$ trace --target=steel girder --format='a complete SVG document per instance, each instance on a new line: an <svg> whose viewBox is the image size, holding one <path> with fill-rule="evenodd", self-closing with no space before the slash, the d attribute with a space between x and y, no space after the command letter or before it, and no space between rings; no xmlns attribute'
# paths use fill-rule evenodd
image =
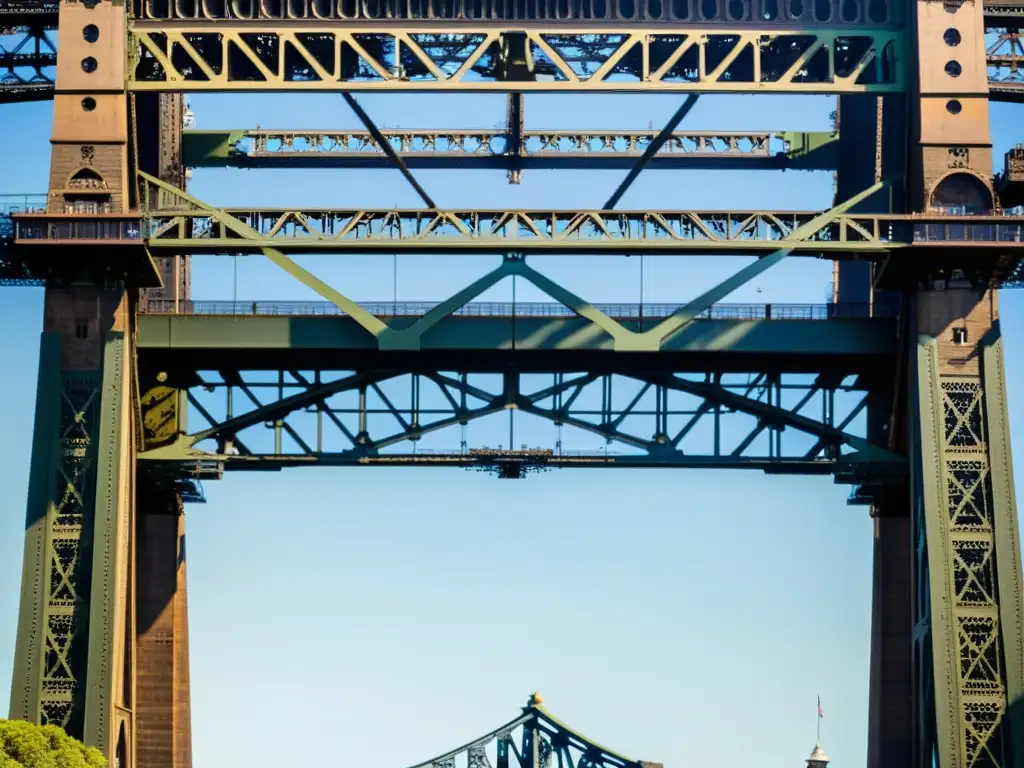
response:
<svg viewBox="0 0 1024 768"><path fill-rule="evenodd" d="M409 167L426 168L566 169L631 167L659 133L655 131L560 131L522 130L518 150L513 149L513 136L501 129L413 130L382 129L388 143ZM388 167L389 158L367 130L275 130L259 129L226 131L184 131L183 156L186 167L295 168ZM675 131L651 159L651 168L693 168L833 170L837 163L838 136L830 132L721 132Z"/></svg>
<svg viewBox="0 0 1024 768"><path fill-rule="evenodd" d="M652 327L644 329L632 329L613 319L590 303L529 266L521 253L506 253L499 266L438 304L409 326L401 327L390 326L332 286L328 285L290 258L278 247L261 246L261 251L267 259L341 310L373 338L381 349L398 350L418 350L424 336L443 320L493 286L507 278L523 278L594 326L593 331L610 336L615 349L638 351L659 351L685 327L715 304L722 301L735 290L786 258L801 239L817 232L824 224L882 188L885 184L878 184L824 213L818 214L793 229L782 239L772 243L773 251L743 268L732 276L681 307ZM157 198L168 198L182 205L204 206L200 201L146 174L141 174L147 183L147 199L153 186ZM235 219L206 207L226 230L236 235L247 236L255 231Z"/></svg>
<svg viewBox="0 0 1024 768"><path fill-rule="evenodd" d="M54 44L49 38L45 28L36 24L12 30L15 34L13 43L0 44L0 103L46 100L52 98L57 54ZM0 25L4 21L0 15Z"/></svg>
<svg viewBox="0 0 1024 768"><path fill-rule="evenodd" d="M987 65L991 73L994 69L995 74L990 74L989 81L990 99L998 101L1024 102L1024 44L1018 29L1011 28L1001 32L996 39L989 47L986 54Z"/></svg>
<svg viewBox="0 0 1024 768"><path fill-rule="evenodd" d="M882 251L885 247L880 217L845 215L849 209L884 186L880 183L827 212L761 212L519 211L362 211L217 209L148 174L141 173L145 229L140 234L151 248L183 249L192 252L217 252L330 251L412 250L418 252L533 252L612 251L635 253L645 251L726 250L757 253L785 248L789 251ZM18 222L18 240L47 239L46 229L36 232L31 221Z"/></svg>
<svg viewBox="0 0 1024 768"><path fill-rule="evenodd" d="M766 253L790 243L793 251L802 255L870 253L880 256L885 250L907 244L883 239L882 217L845 215L822 224L798 240L791 235L816 219L816 212L589 211L569 210L523 211L495 210L275 210L223 209L215 213L200 211L154 211L146 219L147 244L150 248L195 253L252 253L271 248L289 252L478 253L530 252L567 253L656 253ZM237 227L248 231L239 236Z"/></svg>
<svg viewBox="0 0 1024 768"><path fill-rule="evenodd" d="M144 231L138 234L151 248L196 253L227 253L260 252L269 249L312 252L510 252L702 252L765 253L784 246L796 253L816 255L826 252L837 257L863 254L880 256L888 250L914 244L936 247L977 248L1011 252L1024 247L1024 216L950 216L942 214L900 216L846 213L856 202L848 202L827 212L584 211L435 210L217 209L146 174L142 174L145 217ZM24 241L48 239L45 222L24 220ZM877 185L854 198L858 202L881 187Z"/></svg>
<svg viewBox="0 0 1024 768"><path fill-rule="evenodd" d="M1002 2L990 2L984 3L984 16L986 28L1013 26L1019 26L1024 19L1024 3L1019 0L1008 1Z"/></svg>
<svg viewBox="0 0 1024 768"><path fill-rule="evenodd" d="M468 1L436 0L390 1L377 3L338 3L327 0L293 0L285 6L242 0L232 3L191 0L169 3L158 0L135 0L131 5L133 16L140 19L163 21L193 21L197 19L225 21L265 20L276 21L284 20L381 22L426 21L442 22L447 27L482 21L544 21L563 24L575 22L590 23L599 31L603 25L626 22L673 24L702 22L736 24L755 19L766 28L781 26L808 28L833 25L837 19L847 24L899 25L903 19L903 9L899 3L872 3L866 0L842 3L838 0L796 6L771 0L746 0L740 4L730 3L698 4L697 0L676 0L666 3L652 1L566 4L554 0L528 5L508 0ZM984 3L985 23L998 24L1024 19L1024 3L1017 0ZM14 8L15 4L6 0L0 6L0 19L3 7ZM36 2L51 7L56 16L56 2Z"/></svg>
<svg viewBox="0 0 1024 768"><path fill-rule="evenodd" d="M432 210L218 209L146 173L140 173L145 218L143 230L135 235L152 248L204 253L230 253L279 251L336 252L511 252L704 252L763 253L779 249L815 255L825 252L841 257L860 253L880 255L888 250L914 244L934 249L944 247L989 249L994 256L1024 248L1024 216L891 215L849 214L849 210L888 184L879 183L826 212L584 211ZM18 240L48 240L50 225L41 219L18 221Z"/></svg>
<svg viewBox="0 0 1024 768"><path fill-rule="evenodd" d="M912 348L915 381L910 413L915 465L912 471L911 528L915 592L912 636L915 695L919 700L917 764L979 768L1020 766L1020 745L1024 736L1024 634L1020 545L1013 480L1002 341L997 327L984 338L977 375L955 375L944 369L939 341L923 333Z"/></svg>
<svg viewBox="0 0 1024 768"><path fill-rule="evenodd" d="M498 27L482 24L453 31L426 25L296 23L279 21L257 23L135 22L130 25L129 89L136 91L435 91L680 92L684 91L806 93L898 92L904 88L905 43L903 30L865 27L775 30L746 27L586 27L551 29L550 25L532 24Z"/></svg>
<svg viewBox="0 0 1024 768"><path fill-rule="evenodd" d="M227 369L213 372L176 369L150 381L164 396L143 398L147 445L139 459L183 467L217 464L228 470L266 470L315 465L371 466L376 465L475 466L500 469L507 477L538 466L751 468L769 472L834 474L844 482L862 482L874 476L876 486L901 479L906 469L904 458L849 431L865 407L867 396L858 378L829 373L815 375L709 373L698 377L627 365L614 373L560 370L547 374L521 372L510 362L503 372L403 370L382 360L383 367L344 371L254 371ZM557 428L548 445L517 450L512 411L548 422ZM187 393L190 424L200 419L205 425L184 435L164 422L160 406L178 391ZM625 450L578 449L562 443L562 427L578 434L588 433ZM421 441L456 425L463 429L459 447L418 448ZM509 411L509 421L490 419L491 437L471 446L466 434L468 425ZM160 369L160 357L142 357L144 370ZM525 441L537 442L537 430L527 423Z"/></svg>
<svg viewBox="0 0 1024 768"><path fill-rule="evenodd" d="M530 23L586 25L598 32L611 25L634 24L670 27L674 25L704 23L711 25L755 23L766 29L782 27L811 28L846 26L855 29L867 26L892 27L901 24L905 14L900 3L889 0L824 0L810 4L783 3L776 0L736 0L730 3L704 2L697 0L609 0L603 3L592 0L570 3L559 0L538 0L528 3L517 0L383 0L376 2L317 0L290 0L287 4L241 0L226 4L211 0L180 0L170 3L159 0L134 0L130 5L135 18L159 21L281 21L378 23L384 26L406 23L433 23L447 30L484 23Z"/></svg>
<svg viewBox="0 0 1024 768"><path fill-rule="evenodd" d="M410 768L453 768L457 765L469 768L557 768L662 768L662 764L634 760L599 745L561 722L542 706L543 701L539 694L534 693L518 717L456 749L418 764Z"/></svg>

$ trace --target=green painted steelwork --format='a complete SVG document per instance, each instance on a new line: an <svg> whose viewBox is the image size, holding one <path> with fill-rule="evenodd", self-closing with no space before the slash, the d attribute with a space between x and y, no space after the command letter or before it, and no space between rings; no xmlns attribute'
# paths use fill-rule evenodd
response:
<svg viewBox="0 0 1024 768"><path fill-rule="evenodd" d="M556 764L560 766L589 766L593 768L660 768L660 764L635 760L600 745L582 735L554 717L542 704L540 696L534 693L519 716L491 731L451 751L415 765L410 768L428 768L435 766L467 765L471 768L479 768L490 764L487 754L488 746L495 744L499 768L508 768L512 761L520 768L542 768Z"/></svg>
<svg viewBox="0 0 1024 768"><path fill-rule="evenodd" d="M305 353L379 350L377 339L366 332L350 317L315 317L305 318L257 317L233 318L196 316L143 315L138 318L137 347L146 354L170 353L173 358L195 354L198 359L211 360L222 354L237 360L240 353L257 366L261 355L270 360L280 351L298 360ZM707 358L748 355L808 358L815 355L826 357L894 356L896 347L896 325L892 319L839 319L824 321L694 320L661 347L662 352ZM616 350L613 339L582 318L518 318L448 317L422 338L419 351L434 353L513 352L522 355L555 351L610 354ZM409 318L390 321L397 330L410 325ZM621 321L626 329L638 328L638 321Z"/></svg>
<svg viewBox="0 0 1024 768"><path fill-rule="evenodd" d="M343 25L263 19L259 21L177 22L170 29L162 22L135 20L129 23L128 89L134 91L247 91L332 92L343 91L432 92L564 92L896 93L905 90L905 30L867 26L772 29L733 22L726 28L709 25L602 25L599 35L589 28L569 25L553 29L543 22L466 24L456 31L424 25L349 21Z"/></svg>
<svg viewBox="0 0 1024 768"><path fill-rule="evenodd" d="M781 134L786 145L786 156L796 169L814 169L829 170L838 168L838 155L840 148L840 138L838 133L832 131L802 132L786 131Z"/></svg>
<svg viewBox="0 0 1024 768"><path fill-rule="evenodd" d="M917 401L916 470L919 478L914 493L915 578L919 586L915 638L915 669L921 718L934 711L934 726L922 719L915 764L931 765L929 744L935 744L940 768L1020 767L1022 759L1019 737L1019 712L1007 721L1008 707L1020 708L1021 616L1020 558L1006 440L1005 395L1002 387L1001 352L997 342L984 350L983 377L940 375L938 345L934 338L921 337L916 351ZM993 451L992 438L999 444Z"/></svg>
<svg viewBox="0 0 1024 768"><path fill-rule="evenodd" d="M56 484L61 472L63 434L69 428L60 367L61 341L59 335L44 333L41 338L33 443L29 485L22 583L9 717L37 722L50 722L43 714L43 702L51 707L51 699L43 699L42 682L50 668L50 592L49 577L54 556L50 531L54 524L53 509Z"/></svg>
<svg viewBox="0 0 1024 768"><path fill-rule="evenodd" d="M368 357L338 356L344 370L315 370L311 376L294 368L232 367L241 361L218 350L216 373L202 370L203 361L192 353L175 361L165 352L142 364L151 372L155 363L165 366L164 381L188 391L189 403L208 426L140 454L140 458L162 465L194 466L207 461L240 470L269 470L317 464L363 466L409 464L432 466L484 466L518 475L530 468L560 466L753 468L769 472L835 474L839 481L862 483L871 478L877 487L899 482L906 470L904 458L847 430L864 409L867 389L879 385L868 371L871 360L862 360L860 377L829 369L813 377L773 372L680 374L673 371L674 356L663 353L636 366L620 357L594 368L594 358L534 358L505 353L490 362L464 355L451 364L421 350L403 359L390 352ZM591 435L625 446L627 451L562 450L561 439L554 448L470 448L463 433L462 449L399 450L406 442L415 445L428 435L514 410ZM730 418L737 435L720 433L721 418ZM600 410L587 405L600 390ZM764 355L746 359L748 363L767 363ZM509 422L509 446L514 445L513 424ZM745 433L735 416L747 418ZM837 394L849 402L837 409Z"/></svg>
<svg viewBox="0 0 1024 768"><path fill-rule="evenodd" d="M131 550L126 507L132 500L131 477L123 463L132 460L134 452L130 443L132 432L123 430L123 414L125 407L126 366L132 365L125 333L111 331L105 340L103 358L104 365L97 437L96 492L92 531L92 572L90 582L88 663L89 675L85 701L84 742L110 754L117 737L112 717L115 704L120 703L114 681L121 680L125 670L118 663L127 649L119 646L119 642L131 642L131 637L125 637L125 602L131 594L127 583Z"/></svg>
<svg viewBox="0 0 1024 768"><path fill-rule="evenodd" d="M62 371L60 360L61 340L59 334L42 334L37 418L26 533L26 552L11 710L12 716L43 724L57 724L79 739L84 736L89 632L91 549L89 538L92 533L101 374L97 371Z"/></svg>
<svg viewBox="0 0 1024 768"><path fill-rule="evenodd" d="M382 129L381 133L409 168L456 168L527 169L629 168L657 135L657 131L560 131L524 130L518 155L504 131L495 129L427 130ZM194 130L183 131L183 164L193 168L361 168L388 167L390 161L367 130ZM834 170L837 166L838 135L831 132L726 132L674 131L650 161L650 168ZM784 148L773 152L773 143Z"/></svg>
<svg viewBox="0 0 1024 768"><path fill-rule="evenodd" d="M854 217L845 214L860 202L889 184L885 181L875 185L825 212L751 212L525 211L311 211L289 210L257 211L216 208L148 174L142 173L146 242L152 248L205 252L260 252L285 269L285 250L343 252L412 250L418 252L600 252L696 252L775 253L779 248L816 255L826 251L849 255L863 251L879 254L900 244L888 241L884 223L877 217ZM300 280L318 282L293 263L286 269ZM530 271L518 258L501 267L510 274L515 270ZM320 285L313 289L327 298Z"/></svg>
<svg viewBox="0 0 1024 768"><path fill-rule="evenodd" d="M982 372L985 397L985 425L991 478L994 551L996 562L996 581L999 604L999 622L1005 668L1004 675L1007 706L1002 727L1011 747L1012 760L1007 763L1010 768L1024 768L1024 583L1022 579L1021 544L1018 528L1018 513L1015 495L1005 374L1003 341L998 324L986 340L982 355Z"/></svg>

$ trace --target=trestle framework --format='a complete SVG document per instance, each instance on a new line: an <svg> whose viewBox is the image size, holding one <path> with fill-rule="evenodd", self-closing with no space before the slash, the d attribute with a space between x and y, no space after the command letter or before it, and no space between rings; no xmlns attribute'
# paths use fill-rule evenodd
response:
<svg viewBox="0 0 1024 768"><path fill-rule="evenodd" d="M601 131L523 130L519 136L498 129L420 130L380 130L387 143L409 168L573 169L633 167L659 136L660 131ZM299 131L258 129L229 131L185 131L183 158L187 167L292 168L366 168L391 166L391 159L369 130L329 130ZM649 168L684 168L832 170L837 164L838 137L830 132L724 132L674 131L651 157Z"/></svg>
<svg viewBox="0 0 1024 768"><path fill-rule="evenodd" d="M0 216L0 279L47 286L11 716L57 725L101 748L118 768L191 768L183 502L202 499L198 483L224 473L306 466L468 467L511 478L558 467L748 468L770 473L825 474L851 487L850 503L870 506L876 534L868 768L1024 768L1024 605L996 289L1024 279L1024 216L1005 214L1024 186L1013 152L999 181L993 179L988 103L1018 98L1020 3L756 0L587 3L429 0L150 0L11 4L0 0L0 24L25 36L0 52L0 100L54 94L49 191L42 201L10 201ZM187 192L187 167L385 167L399 169L424 205L414 209L221 208ZM619 210L619 202L644 168L816 168L836 172L836 197L827 211ZM745 265L719 284L665 304L596 303L551 279L532 254L739 255ZM628 168L603 206L563 210L445 209L422 187L413 168L471 167L502 169L515 184L525 168ZM491 258L494 267L438 302L357 302L351 285L319 278L295 257L312 254L453 254ZM552 768L654 768L603 749L555 720L534 697L521 716L467 745L414 768ZM340 92L364 129L324 131L185 131L183 92ZM688 131L683 124L700 93L832 93L839 101L829 133ZM643 131L526 130L526 93L685 93L668 124ZM351 92L509 92L503 130L381 130ZM322 302L201 302L191 298L190 257L262 256ZM796 255L835 259L834 301L827 305L727 305L729 295ZM504 281L538 290L550 302L487 303L480 297Z"/></svg>
<svg viewBox="0 0 1024 768"><path fill-rule="evenodd" d="M708 28L571 28L552 30L539 25L512 32L487 26L443 33L429 27L346 26L334 29L302 24L266 24L262 27L218 25L215 32L200 24L154 25L139 21L130 26L130 45L140 53L128 72L133 91L328 90L373 91L508 91L630 91L806 92L810 93L891 92L902 90L903 34L885 29L774 30L731 28L726 32Z"/></svg>

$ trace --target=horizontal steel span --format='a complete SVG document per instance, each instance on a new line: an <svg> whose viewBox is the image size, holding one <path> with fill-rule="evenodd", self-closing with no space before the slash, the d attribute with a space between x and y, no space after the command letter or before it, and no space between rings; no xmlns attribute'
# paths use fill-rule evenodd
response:
<svg viewBox="0 0 1024 768"><path fill-rule="evenodd" d="M388 143L408 166L416 168L631 168L658 135L658 131L596 131L523 130L520 151L515 153L511 135L499 129L465 129L457 130L381 129ZM277 167L386 167L392 163L368 130L281 130L260 129L224 131L186 130L183 141L184 164L192 168L213 167L268 168ZM713 132L675 131L651 160L649 168L744 168L830 170L837 166L838 136L830 132Z"/></svg>
<svg viewBox="0 0 1024 768"><path fill-rule="evenodd" d="M235 252L268 247L293 250L388 250L398 246L403 250L442 251L448 250L491 251L527 250L570 251L604 250L625 251L775 250L784 246L809 253L875 251L916 243L1024 247L1024 217L920 217L840 215L821 225L814 224L820 212L716 211L410 211L240 210L224 209L221 220L205 212L153 213L146 221L146 239L151 247L199 251L224 249ZM811 230L796 233L807 224Z"/></svg>
<svg viewBox="0 0 1024 768"><path fill-rule="evenodd" d="M514 360L524 371L558 371L569 365L567 355L582 358L574 362L593 370L603 370L624 355L644 369L661 370L668 366L678 371L745 370L753 356L765 370L797 372L840 371L851 376L883 371L896 351L896 320L881 317L783 321L707 319L687 323L653 352L617 350L612 338L584 318L562 316L513 318L497 316L449 316L439 321L415 351L389 350L382 352L378 339L349 316L227 316L184 314L141 314L138 319L138 348L150 351L152 363L174 368L215 369L225 365L254 369L279 366L284 370L318 368L346 369L357 364L387 367L389 358L422 370L460 370L463 365L500 373ZM639 329L637 319L622 318L624 327ZM396 328L410 324L393 321Z"/></svg>
<svg viewBox="0 0 1024 768"><path fill-rule="evenodd" d="M46 100L52 98L57 54L55 44L45 30L36 25L5 29L4 17L0 14L0 35L13 35L13 40L0 41L0 103L5 103Z"/></svg>
<svg viewBox="0 0 1024 768"><path fill-rule="evenodd" d="M42 101L52 100L55 92L55 85L50 79L34 82L14 78L0 81L0 104Z"/></svg>
<svg viewBox="0 0 1024 768"><path fill-rule="evenodd" d="M895 25L903 22L902 8L898 3L857 0L794 4L772 0L748 0L742 3L643 0L639 3L623 1L566 3L553 0L532 5L506 0L468 3L449 0L392 0L372 3L353 0L136 0L131 3L131 17L146 20L223 20L227 21L282 20L362 22L371 21L403 23L408 21L437 22L445 24L514 21L591 24L598 28L606 25L636 22L655 24L705 23L729 24L744 23L756 19L763 26L783 25L801 27L845 25ZM0 30L27 23L56 27L59 5L55 0L0 0ZM1006 23L1024 18L1024 2L1005 0L983 4L986 23Z"/></svg>
<svg viewBox="0 0 1024 768"><path fill-rule="evenodd" d="M134 22L130 28L130 48L139 52L128 86L133 90L174 91L453 91L662 92L821 93L892 92L904 89L904 32L885 28L848 28L767 30L755 27L606 27L596 34L594 28L541 25L460 27L458 34L429 26L339 25L284 23Z"/></svg>
<svg viewBox="0 0 1024 768"><path fill-rule="evenodd" d="M845 318L894 317L900 312L898 304L835 303L829 304L740 304L718 303L697 314L694 319L727 320L825 320ZM330 302L225 301L163 300L148 299L140 307L140 313L152 315L200 315L233 317L252 316L284 316L293 317L344 316L346 312ZM565 305L552 302L471 302L450 313L454 317L553 317L576 317L577 313ZM591 307L616 320L647 318L656 319L668 317L684 308L683 304L657 303L594 303ZM379 318L423 317L438 306L439 302L359 302L358 307Z"/></svg>
<svg viewBox="0 0 1024 768"><path fill-rule="evenodd" d="M599 27L611 24L637 23L666 24L694 23L733 24L755 21L767 28L783 25L797 27L891 25L898 24L903 18L902 5L894 0L820 0L814 4L771 0L652 0L535 0L529 3L519 0L358 0L173 0L134 0L132 7L135 18L156 20L281 21L286 20L360 22L432 22L445 24L492 22L586 23Z"/></svg>
<svg viewBox="0 0 1024 768"><path fill-rule="evenodd" d="M905 459L856 435L866 401L864 381L830 372L812 376L770 376L761 371L742 374L682 375L665 371L632 369L603 373L584 368L578 373L528 374L506 358L507 369L497 376L464 366L459 374L405 369L393 359L386 368L362 367L341 373L318 370L309 372L262 370L256 374L222 365L214 372L163 369L169 386L186 388L195 419L188 419L192 434L177 434L139 454L142 460L172 462L223 461L225 468L258 470L314 464L361 465L415 463L421 438L450 429L514 411L547 420L591 444L599 437L597 449L574 451L559 439L554 447L468 446L464 429L462 451L424 451L425 463L439 465L482 463L481 458L558 465L557 456L574 457L586 464L605 456L603 442L616 442L626 450L608 454L606 466L722 466L777 471L854 473L854 466L900 475ZM746 429L725 437L713 426L723 417Z"/></svg>
<svg viewBox="0 0 1024 768"><path fill-rule="evenodd" d="M77 242L90 247L142 244L164 251L203 254L260 253L267 249L292 252L477 253L539 252L562 253L688 253L761 253L783 249L805 255L829 254L836 257L883 254L887 250L912 246L988 249L998 252L1024 249L1024 216L889 215L843 214L824 217L820 212L772 211L582 211L239 209L230 209L154 211L146 217L115 215L14 214L14 245L22 250Z"/></svg>
<svg viewBox="0 0 1024 768"><path fill-rule="evenodd" d="M766 28L778 25L807 28L818 26L899 25L904 19L902 4L889 0L827 0L811 3L796 3L783 0L743 0L736 2L689 0L585 0L570 3L556 0L528 3L517 0L389 0L370 2L359 0L162 0L133 0L132 9L135 18L158 20L287 20L365 22L438 22L446 25L483 22L534 21L591 24L598 28L605 25L636 22L654 24L702 23L715 24L741 24L755 20ZM1024 3L1017 0L984 3L985 21L994 22L1024 18ZM56 13L56 2L45 2L38 5L49 7ZM17 4L5 0L9 7Z"/></svg>
<svg viewBox="0 0 1024 768"><path fill-rule="evenodd" d="M996 100L1016 102L1024 102L1024 41L1016 28L1011 28L997 36L989 46L986 53L989 76L990 97ZM1024 16L1019 21L1024 24Z"/></svg>

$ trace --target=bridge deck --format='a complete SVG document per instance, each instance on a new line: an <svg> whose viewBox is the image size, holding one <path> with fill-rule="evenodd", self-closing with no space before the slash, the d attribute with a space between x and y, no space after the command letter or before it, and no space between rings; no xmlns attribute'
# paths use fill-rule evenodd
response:
<svg viewBox="0 0 1024 768"><path fill-rule="evenodd" d="M668 337L659 353L615 353L613 340L584 319L570 316L508 316L456 315L444 319L424 334L417 352L379 351L378 340L348 316L237 316L144 314L138 319L138 347L142 356L159 349L159 365L196 370L233 366L245 369L348 369L357 365L404 365L442 370L459 370L470 364L480 370L504 370L510 363L507 352L515 350L515 364L526 370L561 370L578 362L586 371L619 366L624 358L644 368L699 372L713 370L749 371L752 364L793 372L836 370L851 373L869 373L896 352L896 321L887 317L850 317L827 320L698 319ZM647 329L638 319L622 316L619 321L630 330ZM415 317L395 318L388 324L395 329L410 327Z"/></svg>

